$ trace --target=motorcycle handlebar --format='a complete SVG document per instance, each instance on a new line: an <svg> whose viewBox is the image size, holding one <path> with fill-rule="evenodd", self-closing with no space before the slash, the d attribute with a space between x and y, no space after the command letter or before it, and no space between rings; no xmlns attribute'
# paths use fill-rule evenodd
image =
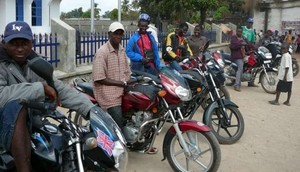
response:
<svg viewBox="0 0 300 172"><path fill-rule="evenodd" d="M24 105L30 108L39 110L44 111L55 111L57 106L56 107L56 103L54 102L49 103L45 102L33 102L23 99L21 99L19 100L20 104Z"/></svg>

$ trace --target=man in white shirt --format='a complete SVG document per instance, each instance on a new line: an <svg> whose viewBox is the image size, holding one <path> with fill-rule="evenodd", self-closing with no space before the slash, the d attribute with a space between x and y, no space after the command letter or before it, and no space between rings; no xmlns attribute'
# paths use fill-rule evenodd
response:
<svg viewBox="0 0 300 172"><path fill-rule="evenodd" d="M290 54L288 52L288 44L284 44L281 48L282 54L283 54L279 68L278 77L279 81L276 88L276 96L275 100L269 101L269 103L275 105L279 105L279 99L281 92L288 92L287 99L283 104L289 106L290 106L290 100L292 89L293 76L292 63L292 58Z"/></svg>

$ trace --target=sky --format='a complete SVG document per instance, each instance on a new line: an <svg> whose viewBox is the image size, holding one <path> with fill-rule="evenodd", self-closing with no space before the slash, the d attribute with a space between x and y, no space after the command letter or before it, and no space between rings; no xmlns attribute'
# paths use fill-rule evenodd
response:
<svg viewBox="0 0 300 172"><path fill-rule="evenodd" d="M83 11L85 11L91 7L91 0L62 0L60 6L61 13L62 12L68 12L81 7L83 8ZM100 15L103 15L106 11L110 11L114 9L114 8L118 8L118 0L94 0L94 3L98 3L98 6L101 10Z"/></svg>

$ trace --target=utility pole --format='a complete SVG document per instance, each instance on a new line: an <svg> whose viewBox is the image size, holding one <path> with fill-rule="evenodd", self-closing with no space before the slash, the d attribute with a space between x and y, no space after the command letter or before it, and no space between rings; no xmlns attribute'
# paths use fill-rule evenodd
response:
<svg viewBox="0 0 300 172"><path fill-rule="evenodd" d="M91 0L91 33L95 32L94 31L94 0Z"/></svg>
<svg viewBox="0 0 300 172"><path fill-rule="evenodd" d="M121 0L118 0L118 22L121 22Z"/></svg>

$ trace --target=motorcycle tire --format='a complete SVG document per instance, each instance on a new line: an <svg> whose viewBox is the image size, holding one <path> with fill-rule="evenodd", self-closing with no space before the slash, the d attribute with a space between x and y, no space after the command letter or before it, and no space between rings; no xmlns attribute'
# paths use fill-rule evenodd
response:
<svg viewBox="0 0 300 172"><path fill-rule="evenodd" d="M262 73L260 77L260 82L262 87L264 91L270 94L275 94L276 92L276 88L278 80L277 77L278 73L275 71L268 71L266 72L269 78L269 83L268 81L265 73Z"/></svg>
<svg viewBox="0 0 300 172"><path fill-rule="evenodd" d="M218 91L219 91L220 97L223 98L230 100L230 94L226 87L227 86L221 85ZM209 93L206 98L202 104L201 103L201 107L203 108L204 111L206 108L212 101L209 95Z"/></svg>
<svg viewBox="0 0 300 172"><path fill-rule="evenodd" d="M217 107L211 111L213 113L209 113L207 118L203 122L209 127L216 137L220 144L231 144L235 143L242 137L244 130L244 120L242 115L238 108L234 106L230 105L225 105L225 109L228 115L229 119L229 125L226 125L224 120L226 119L220 113L221 108Z"/></svg>
<svg viewBox="0 0 300 172"><path fill-rule="evenodd" d="M297 74L298 76L299 71L299 67L298 62L293 60L292 62L293 76L294 78Z"/></svg>
<svg viewBox="0 0 300 172"><path fill-rule="evenodd" d="M221 152L220 147L218 141L211 131L207 132L199 132L191 130L184 131L182 134L185 140L190 151L190 156L186 155L183 150L183 148L180 143L177 135L175 134L170 137L165 144L167 145L166 149L166 156L169 163L172 169L177 172L188 171L207 171L214 172L218 170L220 164L221 158ZM187 163L190 164L187 169Z"/></svg>

